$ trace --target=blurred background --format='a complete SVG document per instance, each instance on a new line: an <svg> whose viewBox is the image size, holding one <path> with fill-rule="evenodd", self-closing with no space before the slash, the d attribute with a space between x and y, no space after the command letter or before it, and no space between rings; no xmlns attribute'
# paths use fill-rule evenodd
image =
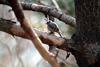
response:
<svg viewBox="0 0 100 67"><path fill-rule="evenodd" d="M0 67L51 67L40 55L30 40L25 39L18 37L14 36L14 37L9 34L0 31ZM19 0L20 2L29 3L33 3L40 4L52 7L56 7L59 10L67 14L67 15L71 15L71 16L75 17L75 11L74 4L74 0ZM39 30L48 32L45 19L44 15L42 13L30 11L24 11L24 13L27 19L33 27L34 28L35 28ZM13 12L14 11L9 12L9 9L13 9L12 8L6 5L4 5L0 4L0 18L4 18L5 19L17 21L17 20ZM67 25L55 18L55 21L58 25L60 29L63 36L67 38L70 38L71 36L75 31L75 29ZM77 67L77 65L74 57L73 56L72 54L70 58L69 57L66 63L69 65L66 67ZM43 44L43 45L46 50L50 49L48 48L50 47L45 44Z"/></svg>
<svg viewBox="0 0 100 67"><path fill-rule="evenodd" d="M68 15L70 15L74 17L75 17L75 11L74 4L74 0L20 0L23 2L28 3L26 2L30 3L34 3L38 4L42 5L40 4L52 7L55 7L59 10ZM46 21L44 20L45 18L43 14L38 12L35 12L31 11L33 12L29 11L24 11L27 18L32 24L33 26L34 27L38 29L43 31L47 31L46 24L45 25ZM62 22L55 18L55 21L58 25L62 33L65 37L70 38L70 36L75 32L75 28L74 30L73 28L68 26L69 25L66 25Z"/></svg>

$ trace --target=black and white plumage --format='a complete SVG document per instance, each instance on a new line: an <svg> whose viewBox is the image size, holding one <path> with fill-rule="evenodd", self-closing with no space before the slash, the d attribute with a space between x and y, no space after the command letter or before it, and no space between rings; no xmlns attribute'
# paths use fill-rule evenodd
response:
<svg viewBox="0 0 100 67"><path fill-rule="evenodd" d="M59 34L61 38L62 36L59 29L58 25L54 22L50 20L45 20L47 21L46 25L47 23L47 27L51 34L53 34L55 32Z"/></svg>

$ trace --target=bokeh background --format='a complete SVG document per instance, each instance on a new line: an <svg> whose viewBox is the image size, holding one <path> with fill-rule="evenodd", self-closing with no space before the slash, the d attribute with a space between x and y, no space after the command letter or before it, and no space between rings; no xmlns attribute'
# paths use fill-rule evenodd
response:
<svg viewBox="0 0 100 67"><path fill-rule="evenodd" d="M0 31L0 67L51 67L40 55L30 40L25 39L15 36L14 37L9 34L8 34L4 32ZM71 15L71 16L75 17L75 11L74 4L74 0L19 0L20 2L29 3L35 3L44 5L52 7L56 7L59 10L67 14L67 15ZM45 19L44 15L42 13L30 11L24 11L24 13L27 19L33 27L34 28L38 29L39 30L48 32ZM0 4L0 18L2 18L10 20L16 21L18 22L13 12L14 11L9 12L9 9L13 9L12 8L6 5L4 5ZM55 18L55 21L58 25L64 37L69 38L70 38L75 31L75 29L67 25ZM69 57L66 63L69 65L66 67L77 67L77 65L74 57L73 56L72 54L70 58ZM43 45L46 50L50 49L48 48L50 47L45 44L43 44Z"/></svg>

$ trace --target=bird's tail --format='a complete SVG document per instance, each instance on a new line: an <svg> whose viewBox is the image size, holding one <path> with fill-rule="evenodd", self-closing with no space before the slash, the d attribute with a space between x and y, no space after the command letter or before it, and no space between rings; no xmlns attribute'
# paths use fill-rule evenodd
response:
<svg viewBox="0 0 100 67"><path fill-rule="evenodd" d="M60 31L58 33L62 39L62 37L63 37Z"/></svg>

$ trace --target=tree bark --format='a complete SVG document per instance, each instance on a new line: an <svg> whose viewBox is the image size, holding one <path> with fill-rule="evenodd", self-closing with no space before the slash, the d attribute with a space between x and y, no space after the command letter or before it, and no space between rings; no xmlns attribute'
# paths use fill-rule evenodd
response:
<svg viewBox="0 0 100 67"><path fill-rule="evenodd" d="M64 49L62 48L66 46L66 48L68 44L73 43L71 42L72 40L65 38L59 37L53 34L52 35L46 32L43 32L33 28L33 29L37 34L41 40L42 42L42 43L51 45L59 47L60 49ZM16 22L9 21L4 19L0 19L0 31L2 31L10 34L14 36L22 37L23 38L30 39L29 35L25 33L25 31L18 25L16 25ZM55 43L55 41L56 41L56 42ZM65 44L67 45L64 45Z"/></svg>
<svg viewBox="0 0 100 67"><path fill-rule="evenodd" d="M50 63L52 67L60 67L59 64L58 64L53 56L49 56L51 55L43 48L42 43L38 37L34 30L32 30L32 27L31 27L26 19L22 10L22 8L18 1L19 0L8 0L8 1L10 4L12 8L13 9L16 16L21 25L21 26L27 35L29 35L30 39L31 39L32 43L34 43L35 46L43 58ZM18 14L18 12L19 12L19 13Z"/></svg>
<svg viewBox="0 0 100 67"><path fill-rule="evenodd" d="M28 10L40 12L44 14L46 14L54 17L64 22L64 23L69 25L73 27L76 27L76 22L75 18L65 14L60 11L59 11L53 7L50 7L36 4L32 3L34 4L28 3L20 3L22 7L24 10ZM10 5L8 1L6 0L0 0L0 4L2 4L9 5L10 7Z"/></svg>
<svg viewBox="0 0 100 67"><path fill-rule="evenodd" d="M74 44L69 44L71 45L67 47L71 49L70 50L75 57L79 66L80 67L95 67L100 66L100 0L75 0L75 7L76 17L76 21L77 27L75 24L76 29L77 29L75 34L72 37L73 42L74 40ZM53 16L55 16L55 14L50 14ZM35 7L34 7L30 9L35 9ZM25 5L24 6L25 8ZM39 12L39 9L38 10Z"/></svg>
<svg viewBox="0 0 100 67"><path fill-rule="evenodd" d="M100 57L99 59L100 55L99 57L100 51L100 19L99 21L100 17L100 6L98 4L99 0L75 0L75 4L76 18L77 29L76 27L77 31L76 32L72 37L72 38L74 42L74 44L72 45L74 48L74 52L72 52L75 56L77 60L77 62L79 66L80 67L95 67L95 65L99 65L100 67Z"/></svg>

